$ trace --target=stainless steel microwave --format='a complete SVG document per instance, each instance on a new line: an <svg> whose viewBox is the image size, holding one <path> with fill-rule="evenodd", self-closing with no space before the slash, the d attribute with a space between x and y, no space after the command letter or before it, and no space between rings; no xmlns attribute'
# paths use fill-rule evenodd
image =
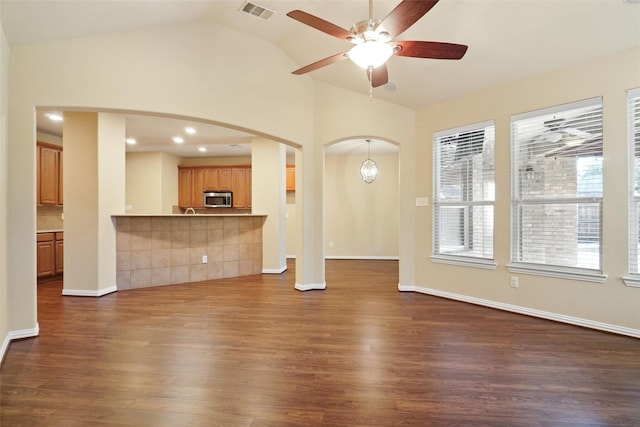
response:
<svg viewBox="0 0 640 427"><path fill-rule="evenodd" d="M232 207L232 191L204 191L204 207Z"/></svg>

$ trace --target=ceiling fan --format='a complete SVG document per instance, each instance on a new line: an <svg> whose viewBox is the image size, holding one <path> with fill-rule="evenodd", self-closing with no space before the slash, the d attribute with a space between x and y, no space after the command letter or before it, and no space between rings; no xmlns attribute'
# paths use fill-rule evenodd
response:
<svg viewBox="0 0 640 427"><path fill-rule="evenodd" d="M290 11L287 16L325 33L355 45L349 50L320 60L292 72L298 76L337 62L347 57L367 72L371 87L378 87L388 83L388 73L386 62L392 55L408 57L457 60L462 58L467 50L468 46L450 43L425 41L395 41L394 39L403 33L437 4L439 0L403 0L382 20L373 19L373 1L369 0L369 18L356 23L348 30L320 18L299 10Z"/></svg>

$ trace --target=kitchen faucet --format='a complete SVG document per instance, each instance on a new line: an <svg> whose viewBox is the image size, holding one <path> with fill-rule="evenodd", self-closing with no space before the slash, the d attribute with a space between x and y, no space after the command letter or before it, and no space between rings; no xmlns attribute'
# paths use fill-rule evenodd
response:
<svg viewBox="0 0 640 427"><path fill-rule="evenodd" d="M190 207L185 210L185 214L186 216L189 212L190 211L195 215L196 213L194 208Z"/></svg>

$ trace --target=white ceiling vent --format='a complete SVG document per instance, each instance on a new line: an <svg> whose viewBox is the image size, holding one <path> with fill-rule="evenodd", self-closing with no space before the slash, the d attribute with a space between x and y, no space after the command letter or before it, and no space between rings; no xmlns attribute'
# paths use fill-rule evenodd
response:
<svg viewBox="0 0 640 427"><path fill-rule="evenodd" d="M276 11L269 9L264 6L259 5L251 1L246 0L240 9L240 11L264 20L268 20Z"/></svg>

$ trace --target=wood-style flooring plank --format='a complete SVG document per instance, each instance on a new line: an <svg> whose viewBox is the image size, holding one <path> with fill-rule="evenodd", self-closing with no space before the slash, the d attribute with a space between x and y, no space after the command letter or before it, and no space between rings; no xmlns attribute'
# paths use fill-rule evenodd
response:
<svg viewBox="0 0 640 427"><path fill-rule="evenodd" d="M60 280L38 285L39 337L15 341L10 346L0 373L0 426L362 426L640 426L640 340L571 326L425 295L397 292L398 264L394 261L362 261L328 260L327 264L327 291L294 291L294 268L281 275L264 275L118 292L100 298L62 297Z"/></svg>

